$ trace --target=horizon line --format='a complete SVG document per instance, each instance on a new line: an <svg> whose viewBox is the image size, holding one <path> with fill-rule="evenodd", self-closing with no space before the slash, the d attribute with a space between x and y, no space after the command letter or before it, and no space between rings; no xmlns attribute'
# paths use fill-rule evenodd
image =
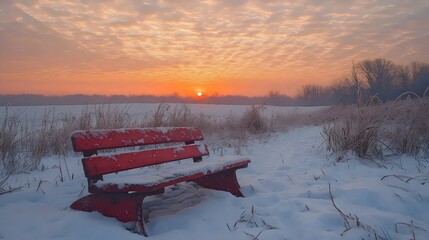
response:
<svg viewBox="0 0 429 240"><path fill-rule="evenodd" d="M177 93L173 93L161 95L151 94L101 94L95 93L91 94L83 93L76 93L60 95L51 95L36 93L28 93L6 94L1 94L0 92L0 96L30 96L53 97L57 97L80 96L91 96L114 97L118 96L125 97L140 97L144 96L151 97L168 97L189 98L193 98L198 99L212 97L246 97L251 98L266 97L270 97L270 92L265 95L244 95L236 94L238 95L228 94L224 94L226 95L216 93L214 94L203 94L202 96L192 95L184 95ZM286 97L294 99L298 97L296 96L293 97L286 94L278 93L277 92L276 96Z"/></svg>

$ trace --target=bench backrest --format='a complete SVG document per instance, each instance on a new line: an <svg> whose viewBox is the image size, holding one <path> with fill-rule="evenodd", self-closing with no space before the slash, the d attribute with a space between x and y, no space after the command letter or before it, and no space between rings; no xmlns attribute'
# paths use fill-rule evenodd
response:
<svg viewBox="0 0 429 240"><path fill-rule="evenodd" d="M85 175L89 178L101 176L105 174L164 163L183 159L192 158L196 161L200 160L202 156L208 155L208 148L203 144L195 144L195 141L201 141L203 138L201 130L197 128L177 127L179 128L153 128L96 130L76 131L71 135L74 152L83 152L84 156L83 161L82 159ZM167 143L178 143L180 142L184 143L179 146L147 150L134 151L103 156L91 156L97 154L98 150L109 149Z"/></svg>

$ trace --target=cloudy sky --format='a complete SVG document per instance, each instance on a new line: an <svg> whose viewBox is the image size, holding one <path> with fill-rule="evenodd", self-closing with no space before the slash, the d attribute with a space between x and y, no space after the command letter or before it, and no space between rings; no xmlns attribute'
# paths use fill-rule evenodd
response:
<svg viewBox="0 0 429 240"><path fill-rule="evenodd" d="M210 94L266 95L271 89L292 96L305 84L314 83L326 85L349 72L353 61L379 57L386 58L400 64L405 64L415 61L429 62L429 0L307 0L297 1L263 0L102 0L28 0L18 1L0 0L0 94L33 93L49 95L58 95L79 93L92 94L122 94L129 95L178 93L182 95L191 95L198 91Z"/></svg>

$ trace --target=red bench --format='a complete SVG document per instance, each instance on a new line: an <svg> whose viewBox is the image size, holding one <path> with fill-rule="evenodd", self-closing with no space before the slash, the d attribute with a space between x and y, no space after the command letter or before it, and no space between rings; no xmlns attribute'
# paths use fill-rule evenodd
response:
<svg viewBox="0 0 429 240"><path fill-rule="evenodd" d="M194 142L203 140L203 136L199 128L153 128L129 129L76 131L71 136L74 152L83 152L84 157L82 161L85 175L88 181L88 190L90 194L79 199L69 206L73 209L91 212L97 211L108 217L113 217L122 222L134 222L138 233L147 236L142 215L142 207L143 199L147 196L164 193L164 188L182 182L191 181L207 188L229 192L238 197L243 197L237 180L235 170L247 167L250 162L249 159L237 157L221 157L215 160L203 160L202 157L209 154L206 144ZM99 150L111 149L123 148L121 153L108 151L96 156ZM173 161L184 160L178 164ZM130 150L125 147L135 147ZM158 167L147 167L157 165ZM175 143L173 147L171 143Z"/></svg>

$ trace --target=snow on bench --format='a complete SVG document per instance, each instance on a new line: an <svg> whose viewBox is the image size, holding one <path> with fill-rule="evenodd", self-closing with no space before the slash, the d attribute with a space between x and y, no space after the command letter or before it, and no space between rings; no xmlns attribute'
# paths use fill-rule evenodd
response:
<svg viewBox="0 0 429 240"><path fill-rule="evenodd" d="M202 157L209 154L207 146L200 143L195 145L195 141L202 141L203 137L199 128L149 128L77 131L72 134L72 143L75 151L83 153L84 157L82 161L85 174L88 180L88 189L91 194L78 199L71 205L71 209L86 211L97 211L106 216L113 217L122 222L134 222L139 233L147 236L141 212L144 198L151 195L164 193L164 188L181 182L192 181L204 187L216 190L226 191L238 197L243 197L236 176L236 169L245 168L250 163L250 159L234 156L228 156L215 159L203 159ZM171 144L172 142L179 145L134 151L127 151L120 153L106 154L95 156L100 150L164 144ZM157 164L157 168L149 167ZM173 164L180 160L180 164Z"/></svg>
<svg viewBox="0 0 429 240"><path fill-rule="evenodd" d="M203 161L194 163L188 162L186 163L176 164L167 168L161 168L157 170L150 169L142 173L134 172L132 175L128 174L112 174L105 177L103 181L100 181L95 184L97 188L101 189L106 188L110 185L118 185L118 189L126 189L131 191L133 185L141 185L149 189L152 187L170 182L184 177L196 175L199 176L218 172L235 166L247 160L248 159L235 156L225 156L217 158L215 161Z"/></svg>

